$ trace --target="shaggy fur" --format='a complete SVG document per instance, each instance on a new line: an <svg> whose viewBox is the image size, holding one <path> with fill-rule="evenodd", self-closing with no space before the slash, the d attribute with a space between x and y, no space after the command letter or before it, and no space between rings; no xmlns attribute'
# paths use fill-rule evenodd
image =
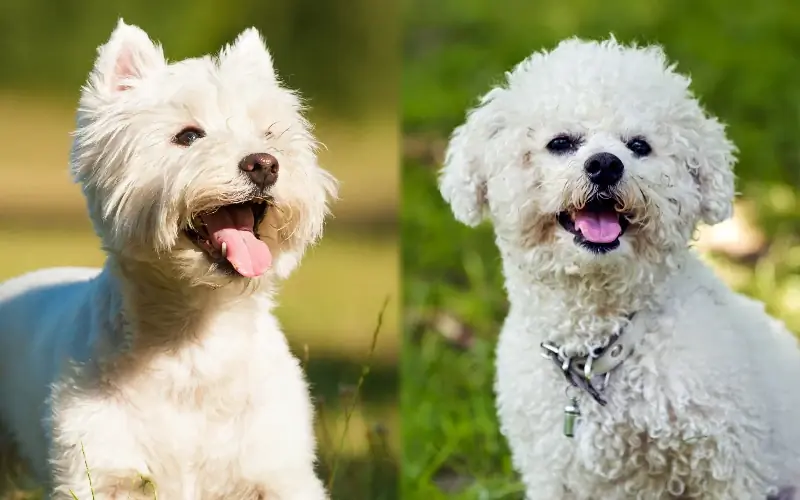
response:
<svg viewBox="0 0 800 500"><path fill-rule="evenodd" d="M600 42L569 39L550 52L536 52L508 73L506 82L487 93L452 135L440 181L441 192L458 220L473 226L487 218L492 222L501 254L510 307L497 348L496 400L502 430L511 446L514 464L525 482L528 499L625 499L696 498L750 500L766 497L770 487L794 485L800 470L800 390L800 356L795 339L782 324L765 313L763 305L729 290L688 247L698 223L714 224L730 217L734 192L735 149L718 120L708 115L689 91L690 79L675 72L659 47L624 46L612 39ZM550 361L541 356L540 342L556 342L570 355L585 355L591 347L607 345L611 334L629 325L628 315L647 332L631 356L611 374L606 408L580 392L581 417L574 440L561 434L566 382ZM560 213L573 214L596 197L611 198L630 223L615 249L601 253L585 246L557 220ZM590 156L602 152L615 154L625 166L619 183L602 190L589 181L583 165ZM572 149L552 153L546 146L559 135L575 138ZM632 150L634 137L648 142L653 151L643 156Z"/></svg>
<svg viewBox="0 0 800 500"><path fill-rule="evenodd" d="M93 225L108 256L103 270L67 268L42 270L9 281L0 286L0 424L15 440L19 451L55 499L92 498L85 468L83 449L97 500L153 498L147 480L164 499L244 499L321 500L328 497L314 471L315 453L312 406L299 361L293 357L272 311L276 281L287 276L298 263L306 247L320 238L329 198L335 197L336 181L317 165L314 139L296 94L280 85L266 47L256 29L248 29L217 55L169 63L144 31L121 21L102 48L81 96L71 160L72 176L82 186ZM254 229L272 253L272 267L258 277L246 278L193 242L186 231L197 225L197 216L223 206L255 199L269 201L266 216ZM279 180L270 187L258 186L238 166L242 158L253 153L269 153L280 162ZM202 131L191 144L180 144L175 135L188 126Z"/></svg>

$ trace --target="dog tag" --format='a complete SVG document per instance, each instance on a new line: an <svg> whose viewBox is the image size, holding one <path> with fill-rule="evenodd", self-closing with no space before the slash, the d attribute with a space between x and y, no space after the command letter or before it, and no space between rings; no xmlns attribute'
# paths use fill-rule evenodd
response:
<svg viewBox="0 0 800 500"><path fill-rule="evenodd" d="M566 437L574 438L576 425L579 418L581 416L577 398L571 398L570 403L564 408L564 421L563 432Z"/></svg>

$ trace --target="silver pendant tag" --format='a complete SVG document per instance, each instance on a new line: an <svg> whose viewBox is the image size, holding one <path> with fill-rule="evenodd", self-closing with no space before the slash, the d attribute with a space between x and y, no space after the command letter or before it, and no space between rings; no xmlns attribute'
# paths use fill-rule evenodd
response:
<svg viewBox="0 0 800 500"><path fill-rule="evenodd" d="M566 437L573 438L575 434L575 429L578 421L581 415L577 398L570 398L570 402L564 409L564 421L563 432Z"/></svg>

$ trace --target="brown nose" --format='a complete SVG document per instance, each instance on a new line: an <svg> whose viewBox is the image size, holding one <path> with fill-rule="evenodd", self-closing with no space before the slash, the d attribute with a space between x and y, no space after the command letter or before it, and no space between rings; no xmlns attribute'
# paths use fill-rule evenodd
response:
<svg viewBox="0 0 800 500"><path fill-rule="evenodd" d="M278 179L279 165L278 160L272 155L265 153L254 153L246 156L239 162L239 168L246 173L252 182L262 189L274 185Z"/></svg>

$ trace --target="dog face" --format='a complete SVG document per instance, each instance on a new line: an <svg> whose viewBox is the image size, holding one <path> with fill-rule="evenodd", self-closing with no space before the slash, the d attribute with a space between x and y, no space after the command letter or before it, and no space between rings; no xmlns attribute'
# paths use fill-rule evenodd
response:
<svg viewBox="0 0 800 500"><path fill-rule="evenodd" d="M726 138L722 124L706 114L689 90L689 79L674 72L659 47L624 47L615 41L589 42L571 38L549 53L536 53L508 73L506 85L491 90L451 137L439 188L458 219L473 226L489 215L501 246L519 251L541 264L547 259L554 266L594 265L629 261L631 257L658 261L674 250L685 248L698 222L717 223L730 216L734 191L734 147Z"/></svg>
<svg viewBox="0 0 800 500"><path fill-rule="evenodd" d="M297 94L281 86L264 43L255 29L248 29L216 56L167 63L160 47L152 42L143 30L120 21L107 43L99 48L97 61L81 96L71 160L73 174L85 193L94 226L108 252L160 265L200 283L215 284L273 274L283 278L296 266L306 247L321 235L328 199L336 195L336 183L332 176L317 165L314 139Z"/></svg>

